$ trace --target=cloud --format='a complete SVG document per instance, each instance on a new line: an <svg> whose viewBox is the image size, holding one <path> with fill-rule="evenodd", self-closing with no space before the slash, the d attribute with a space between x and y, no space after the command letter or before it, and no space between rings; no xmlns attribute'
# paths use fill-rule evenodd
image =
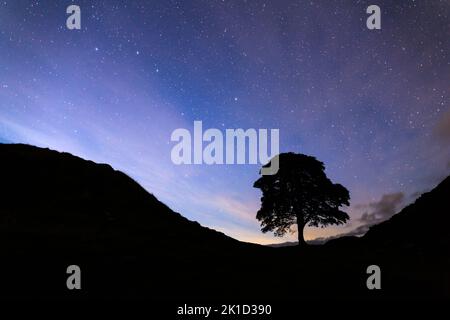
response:
<svg viewBox="0 0 450 320"><path fill-rule="evenodd" d="M404 204L405 196L403 192L395 192L397 193L384 194L379 201L363 204L355 205L355 209L362 209L366 210L357 221L363 224L348 232L329 237L323 237L317 238L309 242L312 244L322 244L331 240L347 236L363 236L370 228L372 226L390 218L399 210L402 204Z"/></svg>
<svg viewBox="0 0 450 320"><path fill-rule="evenodd" d="M258 205L252 202L246 203L237 200L225 194L222 194L217 196L213 197L212 202L217 206L218 210L225 212L235 217L240 220L249 221L257 224L256 213L258 209Z"/></svg>
<svg viewBox="0 0 450 320"><path fill-rule="evenodd" d="M344 237L350 236L354 236L359 237L364 235L369 229L372 226L377 223L368 223L370 224L365 224L358 227L348 232L328 237L320 237L313 240L306 241L310 244L315 245L320 245L332 240Z"/></svg>
<svg viewBox="0 0 450 320"><path fill-rule="evenodd" d="M395 193L387 194L383 195L379 201L370 203L359 207L365 207L368 211L364 212L359 220L366 225L380 222L388 219L394 215L403 203L405 196L403 192L397 192Z"/></svg>
<svg viewBox="0 0 450 320"><path fill-rule="evenodd" d="M438 122L434 129L435 134L442 142L446 143L450 143L450 111L447 111L447 112L443 114L441 118Z"/></svg>

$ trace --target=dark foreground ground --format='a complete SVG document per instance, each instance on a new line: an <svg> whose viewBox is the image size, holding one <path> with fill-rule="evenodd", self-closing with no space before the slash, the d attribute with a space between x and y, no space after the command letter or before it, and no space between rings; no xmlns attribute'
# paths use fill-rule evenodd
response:
<svg viewBox="0 0 450 320"><path fill-rule="evenodd" d="M172 211L123 173L113 170L110 166L97 164L67 154L24 145L0 145L0 233L1 275L0 298L29 298L86 299L123 298L181 301L270 301L336 299L344 300L411 299L450 299L449 213L450 179L446 179L432 191L423 195L415 202L389 220L374 227L363 238L341 238L320 246L314 246L301 250L295 247L273 248L242 243L186 219ZM66 286L66 267L74 264L80 266L82 273L82 290L68 290ZM381 268L381 290L367 290L367 266L374 264Z"/></svg>

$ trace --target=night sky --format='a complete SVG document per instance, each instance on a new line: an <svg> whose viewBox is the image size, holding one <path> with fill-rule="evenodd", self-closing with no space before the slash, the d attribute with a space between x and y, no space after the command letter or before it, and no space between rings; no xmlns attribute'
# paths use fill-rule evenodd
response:
<svg viewBox="0 0 450 320"><path fill-rule="evenodd" d="M193 129L193 120L202 120L204 128L276 128L280 129L280 150L313 155L325 163L327 176L348 188L351 194L350 221L346 226L305 230L306 240L360 229L365 225L385 219L435 185L450 172L450 1L317 1L212 1L49 1L12 1L0 1L0 142L21 142L69 152L87 159L111 164L114 168L124 171L170 207L188 218L244 241L269 243L292 240L295 234L281 239L260 232L255 216L260 204L260 191L251 187L258 176L260 165L173 165L169 154L175 143L170 141L171 132L178 128ZM382 30L368 30L366 8L372 4L380 5L382 13ZM72 3L81 6L81 30L68 30L66 8Z"/></svg>

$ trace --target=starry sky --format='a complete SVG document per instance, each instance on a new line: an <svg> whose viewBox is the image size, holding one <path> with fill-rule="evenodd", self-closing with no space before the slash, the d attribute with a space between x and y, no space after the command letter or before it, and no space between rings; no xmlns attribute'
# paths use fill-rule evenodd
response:
<svg viewBox="0 0 450 320"><path fill-rule="evenodd" d="M346 226L304 230L306 239L324 238L347 232L359 232L367 225L385 219L435 185L450 172L450 1L358 1L354 0L270 1L242 0L176 1L172 0L144 1L49 1L0 1L0 142L21 142L69 152L87 159L111 164L114 168L124 171L170 207L190 219L244 241L272 243L296 239L294 234L281 239L261 233L255 216L260 204L260 191L251 187L258 176L260 165L173 165L169 154L175 143L170 141L171 134L177 127L192 130L194 120L202 120L204 128L280 128L280 150L313 155L325 163L327 176L348 188L351 194L350 221ZM368 30L366 9L371 3L381 7L381 30ZM81 30L68 30L66 9L72 3L81 7Z"/></svg>

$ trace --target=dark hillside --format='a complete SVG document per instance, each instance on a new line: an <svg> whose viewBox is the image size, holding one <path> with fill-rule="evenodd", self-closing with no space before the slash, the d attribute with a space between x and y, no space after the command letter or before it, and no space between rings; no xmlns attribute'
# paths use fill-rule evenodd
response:
<svg viewBox="0 0 450 320"><path fill-rule="evenodd" d="M205 299L279 299L285 301L291 299L324 299L450 298L449 221L450 178L387 221L375 226L362 238L347 237L330 241L324 245L310 246L302 250L295 247L272 248L243 243L188 220L171 210L127 176L107 165L94 163L68 154L25 145L0 144L0 273L2 277L0 296L9 298L20 297L86 298L129 297L160 299L193 299L197 297ZM66 267L72 264L81 266L83 288L79 291L69 291L66 287ZM366 268L372 264L379 265L382 271L382 290L369 291L366 286Z"/></svg>

